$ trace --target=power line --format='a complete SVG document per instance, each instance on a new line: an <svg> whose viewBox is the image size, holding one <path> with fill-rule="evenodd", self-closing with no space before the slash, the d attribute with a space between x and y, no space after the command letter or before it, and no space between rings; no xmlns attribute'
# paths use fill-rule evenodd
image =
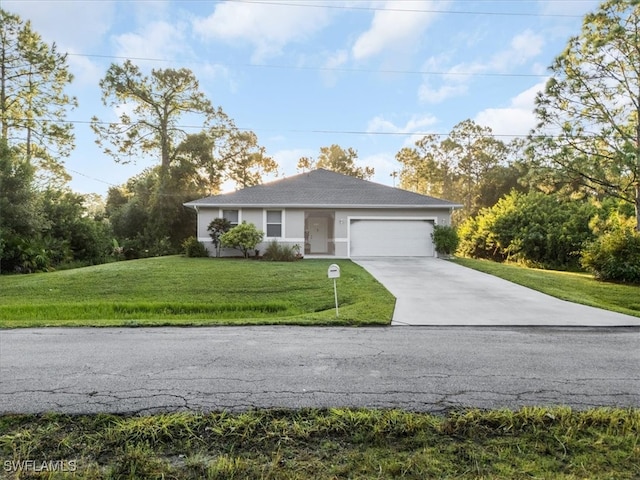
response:
<svg viewBox="0 0 640 480"><path fill-rule="evenodd" d="M245 0L214 0L215 4L234 3L273 6L281 6L299 8L310 8L350 11L392 12L450 14L457 15L507 16L524 17L577 18L583 18L583 15L557 13L525 12L482 11L468 10L433 9L425 8L403 8L348 5L344 5L313 3L306 3L279 1ZM115 0L124 3L132 3L155 2L158 0ZM43 3L51 0L21 0L26 3ZM189 0L189 3L211 3L210 0ZM83 0L87 3L97 3L105 0ZM516 3L513 0L493 0L512 3ZM57 0L60 2L72 2L77 0ZM584 0L575 0L570 3L584 2ZM525 0L520 0L518 3L525 3ZM555 4L562 0L555 0ZM167 4L170 0L165 0ZM571 1L565 0L565 3ZM532 1L528 3L535 3Z"/></svg>
<svg viewBox="0 0 640 480"><path fill-rule="evenodd" d="M423 136L431 135L438 136L448 136L450 133L443 133L412 131L377 131L355 130L315 129L281 129L236 127L233 128L238 131L251 132L282 133L309 134L359 135L388 136L412 136L416 135ZM84 120L66 120L44 119L30 119L38 122L49 123L67 123L79 125L89 125L93 124L106 125L128 126L131 124L125 124L121 122L98 121ZM175 125L174 128L185 130L203 130L203 125L186 125ZM530 134L499 134L493 133L489 136L500 137L528 137ZM8 119L14 121L20 120L15 118Z"/></svg>
<svg viewBox="0 0 640 480"><path fill-rule="evenodd" d="M490 12L457 10L431 9L409 8L388 8L369 6L338 5L307 3L301 3L255 0L227 0L227 3L237 3L295 7L302 8L317 8L341 10L382 11L396 12L419 13L453 14L466 15L505 16L544 17L569 18L582 18L583 15L542 13L516 12Z"/></svg>
<svg viewBox="0 0 640 480"><path fill-rule="evenodd" d="M95 181L114 187L117 187L117 185L111 183L91 176L65 166L65 170L84 177L89 179Z"/></svg>
<svg viewBox="0 0 640 480"><path fill-rule="evenodd" d="M295 70L321 71L332 72L355 73L401 74L420 75L447 76L504 77L535 78L546 78L548 74L505 73L491 72L473 72L413 70L372 69L356 68L290 65L266 64L239 64L217 63L214 65L230 68L261 68L272 69ZM99 54L71 53L68 52L64 55L81 57L152 62L173 63L178 63L177 61L168 59L141 57L130 57ZM181 62L185 64L204 65L210 65L206 62L200 61Z"/></svg>

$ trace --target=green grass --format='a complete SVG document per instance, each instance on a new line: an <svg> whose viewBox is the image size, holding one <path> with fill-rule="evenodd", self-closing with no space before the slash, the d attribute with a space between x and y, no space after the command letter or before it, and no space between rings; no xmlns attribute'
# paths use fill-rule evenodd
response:
<svg viewBox="0 0 640 480"><path fill-rule="evenodd" d="M396 410L370 410L350 409L258 410L232 414L221 412L205 414L179 413L140 417L105 415L68 416L58 414L34 415L7 415L0 418L0 457L5 459L0 467L7 478L86 479L96 480L117 479L396 479L528 479L532 478L565 479L631 479L640 477L640 410L602 409L576 411L566 408L547 409L530 407L515 412L507 410L454 412L444 417ZM56 462L64 472L34 472L28 461ZM21 472L8 472L21 465L28 467Z"/></svg>
<svg viewBox="0 0 640 480"><path fill-rule="evenodd" d="M640 286L609 283L595 280L592 275L585 273L565 272L545 270L524 267L511 264L503 264L485 260L478 260L463 258L455 258L455 262L461 265L490 274L567 301L600 308L630 315L640 317Z"/></svg>
<svg viewBox="0 0 640 480"><path fill-rule="evenodd" d="M196 258L173 256L114 263L71 270L27 275L0 276L0 327L78 326L209 325L254 324L362 325L367 324L389 324L395 301L393 296L361 267L349 261L337 261L341 267L341 278L337 280L340 318L335 317L333 282L326 277L331 260L306 260L292 263L260 262L253 260Z"/></svg>

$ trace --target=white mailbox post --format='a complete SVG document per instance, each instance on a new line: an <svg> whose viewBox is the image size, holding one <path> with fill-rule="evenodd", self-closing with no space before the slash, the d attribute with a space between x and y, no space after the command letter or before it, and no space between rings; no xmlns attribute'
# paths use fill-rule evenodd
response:
<svg viewBox="0 0 640 480"><path fill-rule="evenodd" d="M340 316L339 315L338 303L337 288L336 279L340 277L340 269L339 265L335 264L331 264L328 269L328 278L333 279L334 287L334 292L336 312L336 317Z"/></svg>

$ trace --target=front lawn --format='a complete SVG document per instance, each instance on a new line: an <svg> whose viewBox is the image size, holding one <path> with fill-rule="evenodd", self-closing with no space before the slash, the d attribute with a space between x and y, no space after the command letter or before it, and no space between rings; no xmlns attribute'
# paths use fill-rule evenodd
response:
<svg viewBox="0 0 640 480"><path fill-rule="evenodd" d="M585 273L565 272L528 268L510 264L502 264L486 260L477 260L457 257L454 261L458 264L496 276L558 298L568 301L640 317L640 286L616 284L594 280L592 275Z"/></svg>
<svg viewBox="0 0 640 480"><path fill-rule="evenodd" d="M235 259L189 258L174 256L129 261L50 273L0 276L0 327L79 326L205 325L272 324L352 325L390 324L395 298L361 267L347 260L307 260L291 263L282 263ZM333 282L327 278L327 269L332 262L340 264L342 277L338 279L339 319L335 317Z"/></svg>

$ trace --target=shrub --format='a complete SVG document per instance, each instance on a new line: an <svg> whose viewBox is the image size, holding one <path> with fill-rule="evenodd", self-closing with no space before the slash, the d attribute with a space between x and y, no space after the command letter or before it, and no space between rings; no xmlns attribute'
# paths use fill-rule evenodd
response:
<svg viewBox="0 0 640 480"><path fill-rule="evenodd" d="M445 255L451 255L456 252L459 244L459 238L456 229L450 226L442 225L435 225L434 230L431 236L434 242L436 251L440 254Z"/></svg>
<svg viewBox="0 0 640 480"><path fill-rule="evenodd" d="M264 239L264 232L257 230L254 224L249 224L244 221L243 222L220 236L221 246L234 248L240 250L245 258L248 258L249 251L254 250L257 245Z"/></svg>
<svg viewBox="0 0 640 480"><path fill-rule="evenodd" d="M183 249L184 253L187 257L209 257L208 251L204 245L204 244L198 241L195 236L191 236L184 240L182 244Z"/></svg>
<svg viewBox="0 0 640 480"><path fill-rule="evenodd" d="M220 257L221 243L220 239L223 234L227 232L231 229L231 225L230 221L224 218L215 218L208 226L208 230L212 239L216 254L216 257Z"/></svg>
<svg viewBox="0 0 640 480"><path fill-rule="evenodd" d="M595 237L589 226L589 221L596 211L596 207L587 202L573 201L563 201L552 195L537 193L524 194L513 192L498 201L493 207L481 210L477 216L464 222L459 229L461 239L459 253L474 258L486 258L498 261L508 260L544 268L574 269L579 267L580 252L587 241L591 240Z"/></svg>
<svg viewBox="0 0 640 480"><path fill-rule="evenodd" d="M272 261L287 262L291 262L297 260L298 256L297 257L298 252L295 246L291 246L279 244L276 240L272 240L268 245L263 256L264 260Z"/></svg>
<svg viewBox="0 0 640 480"><path fill-rule="evenodd" d="M589 243L582 253L581 265L591 272L597 279L615 282L640 284L640 233L629 229L619 228L603 234L593 242Z"/></svg>

